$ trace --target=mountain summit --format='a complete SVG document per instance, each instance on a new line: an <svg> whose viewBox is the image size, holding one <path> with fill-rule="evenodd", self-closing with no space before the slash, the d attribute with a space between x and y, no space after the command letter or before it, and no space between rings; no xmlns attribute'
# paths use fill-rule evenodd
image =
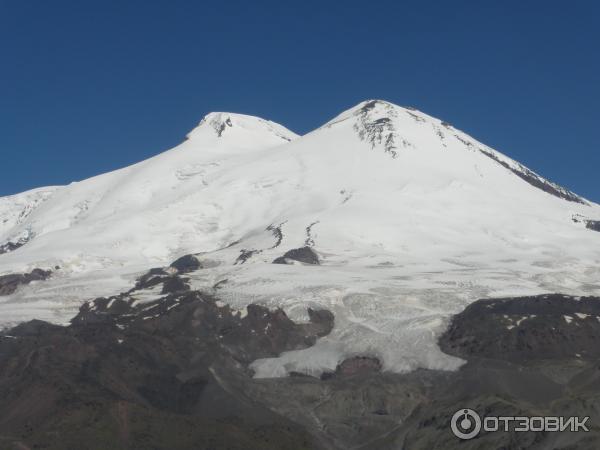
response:
<svg viewBox="0 0 600 450"><path fill-rule="evenodd" d="M421 148L429 150L443 150L448 149L448 139L457 140L465 146L467 150L479 152L509 170L528 183L551 194L569 201L585 203L585 200L570 191L547 180L515 161L475 140L469 136L456 129L448 123L427 115L413 108L404 108L382 100L365 101L346 111L328 123L323 127L328 128L350 121L359 138L369 143L373 148L380 147L394 158L398 158L400 149Z"/></svg>
<svg viewBox="0 0 600 450"><path fill-rule="evenodd" d="M223 112L208 114L178 147L131 166L62 187L42 189L0 199L0 274L31 273L35 268L54 271L48 279L16 278L32 281L2 299L0 316L6 325L33 318L65 323L86 299L124 292L147 270L193 252L196 266L186 276L195 289L215 292L237 310L252 302L281 307L295 320L308 320L307 307L330 309L336 317L333 331L311 348L284 353L281 357L255 361L256 376L284 375L290 371L316 374L335 369L344 356L377 352L385 370L404 371L420 367L450 369L458 367L460 360L442 353L435 343L449 316L475 300L492 295L524 295L558 291L573 295L598 295L600 236L591 225L600 220L600 206L581 198L445 122L411 108L405 108L380 100L368 100L346 111L319 128L301 137L273 122L250 116ZM130 293L131 303L147 301L161 295L159 287Z"/></svg>
<svg viewBox="0 0 600 450"><path fill-rule="evenodd" d="M211 112L204 117L196 128L191 131L187 136L188 139L201 139L213 134L220 138L233 138L250 140L254 138L260 138L261 135L273 137L285 142L290 142L298 137L295 133L276 123L267 120L252 116L240 114L221 112Z"/></svg>

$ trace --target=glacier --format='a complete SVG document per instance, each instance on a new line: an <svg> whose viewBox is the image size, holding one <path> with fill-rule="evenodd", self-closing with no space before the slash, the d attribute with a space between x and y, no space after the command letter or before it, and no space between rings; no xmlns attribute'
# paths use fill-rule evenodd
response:
<svg viewBox="0 0 600 450"><path fill-rule="evenodd" d="M23 286L12 295L0 297L0 326L6 327L34 318L66 324L84 301L129 290L135 279L151 267L167 265L182 254L197 253L204 267L189 274L193 288L208 291L242 312L250 302L284 309L295 322L307 321L307 308L326 308L335 314L334 330L312 347L253 362L256 377L284 376L292 371L313 374L334 370L338 363L351 355L377 355L386 371L405 372L420 368L455 370L463 360L442 353L436 342L450 318L476 299L560 292L571 295L600 295L600 234L584 225L586 220L600 220L600 206L553 183L447 123L412 108L405 108L380 100L368 100L353 107L303 137L272 121L226 112L208 114L180 145L140 163L65 186L47 187L0 199L0 245L21 242L19 246L0 255L0 275L57 267L50 279ZM309 247L318 255L320 264L271 264L289 250ZM147 291L134 300L142 302L154 299L161 294Z"/></svg>

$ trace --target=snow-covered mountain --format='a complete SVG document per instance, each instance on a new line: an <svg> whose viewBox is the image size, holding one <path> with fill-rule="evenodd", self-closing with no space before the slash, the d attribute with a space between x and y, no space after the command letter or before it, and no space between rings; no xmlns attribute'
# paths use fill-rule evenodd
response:
<svg viewBox="0 0 600 450"><path fill-rule="evenodd" d="M313 132L301 137L273 122L241 114L213 113L206 116L181 145L140 163L63 187L43 188L0 199L0 274L60 267L50 279L29 284L0 300L0 324L5 325L33 318L67 322L84 300L127 290L135 278L150 267L166 265L180 255L199 252L203 268L189 275L195 289L218 290L220 298L239 309L252 302L282 306L294 320L305 320L307 307L327 308L335 314L335 329L313 347L254 362L257 376L282 375L290 371L317 372L334 369L342 357L362 353L377 354L388 370L403 371L419 367L453 369L462 362L439 351L436 340L448 317L476 299L492 296L561 292L575 295L600 294L600 235L589 225L600 219L600 207L541 177L522 165L447 124L422 112L381 101L366 101L346 111ZM306 254L316 265L297 262L296 254ZM147 291L138 301L156 298L159 292Z"/></svg>

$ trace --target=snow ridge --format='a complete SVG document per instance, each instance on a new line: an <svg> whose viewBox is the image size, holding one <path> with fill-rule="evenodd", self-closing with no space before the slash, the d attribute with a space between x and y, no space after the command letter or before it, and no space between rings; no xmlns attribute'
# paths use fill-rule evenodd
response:
<svg viewBox="0 0 600 450"><path fill-rule="evenodd" d="M204 117L196 128L187 135L187 139L192 139L197 136L205 133L207 129L214 133L220 138L232 133L269 133L277 137L284 141L289 142L297 138L297 135L279 124L253 116L223 112L211 112Z"/></svg>

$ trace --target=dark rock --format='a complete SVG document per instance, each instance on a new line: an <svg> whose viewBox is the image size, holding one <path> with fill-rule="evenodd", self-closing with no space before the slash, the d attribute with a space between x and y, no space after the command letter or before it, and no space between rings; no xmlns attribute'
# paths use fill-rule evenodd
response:
<svg viewBox="0 0 600 450"><path fill-rule="evenodd" d="M138 305L132 304L127 293L108 298L100 297L81 306L79 314L73 319L72 324L79 327L88 324L104 323L135 329L139 326L145 329L155 328L163 333L176 333L190 336L194 339L200 337L204 340L218 341L219 345L227 349L227 353L240 363L247 364L258 358L275 356L285 351L300 349L313 345L317 338L329 334L334 324L333 314L329 311L308 309L309 323L295 324L282 309L271 310L261 305L251 304L247 306L247 314L243 317L233 312L229 306L217 306L215 299L195 291L190 291L186 284L184 289L176 289L165 297L155 301ZM174 283L179 278L173 276Z"/></svg>
<svg viewBox="0 0 600 450"><path fill-rule="evenodd" d="M139 290L144 289L148 289L152 288L157 285L165 282L165 281L172 276L168 272L161 268L153 268L143 275L138 278L134 287L131 291Z"/></svg>
<svg viewBox="0 0 600 450"><path fill-rule="evenodd" d="M320 375L320 380L325 381L332 379L335 377L335 372L325 371Z"/></svg>
<svg viewBox="0 0 600 450"><path fill-rule="evenodd" d="M0 255L6 253L8 253L14 251L28 243L31 240L32 236L28 236L28 237L21 238L16 241L9 241L1 245L0 246Z"/></svg>
<svg viewBox="0 0 600 450"><path fill-rule="evenodd" d="M323 326L326 330L330 330L333 326L334 320L334 316L332 312L328 310L317 310L310 308L307 309L310 320L313 324ZM328 331L324 334L330 333Z"/></svg>
<svg viewBox="0 0 600 450"><path fill-rule="evenodd" d="M192 254L188 254L181 257L171 263L170 267L175 268L180 273L186 273L200 269L202 265L200 261L196 256Z"/></svg>
<svg viewBox="0 0 600 450"><path fill-rule="evenodd" d="M266 230L271 232L273 235L275 239L275 243L269 248L272 249L277 248L281 243L283 239L283 233L282 229L283 225L287 222L284 222L276 226L272 224L267 227Z"/></svg>
<svg viewBox="0 0 600 450"><path fill-rule="evenodd" d="M115 318L122 317L133 314L134 310L131 305L126 294L119 295L107 298L103 297L97 298L91 302L86 302L80 307L79 314L71 320L71 324L83 324L81 323L91 324L106 323L104 324L115 323Z"/></svg>
<svg viewBox="0 0 600 450"><path fill-rule="evenodd" d="M25 285L35 281L45 280L50 277L52 272L37 268L30 272L22 274L11 274L0 276L0 296L5 295L9 295L15 292L20 285Z"/></svg>
<svg viewBox="0 0 600 450"><path fill-rule="evenodd" d="M306 338L311 332L310 324L295 324L280 310L272 310L256 305L248 307L248 315L242 318L227 306L219 307L213 298L194 291L169 295L158 301L137 306L129 302L127 294L95 300L85 304L70 326L58 326L39 321L28 322L8 331L6 338L0 338L0 424L1 447L63 449L72 448L101 449L118 448L187 449L191 448L238 449L317 449L322 447L302 425L285 418L259 402L246 399L243 384L252 382L246 366L258 357L275 356L288 349L307 348ZM320 324L327 322L327 315L318 311L311 313Z"/></svg>
<svg viewBox="0 0 600 450"><path fill-rule="evenodd" d="M362 113L367 113L376 107L377 104L381 102L378 100L369 100L371 101L367 101L360 109L359 112Z"/></svg>
<svg viewBox="0 0 600 450"><path fill-rule="evenodd" d="M228 127L232 127L233 125L229 116L226 120L220 123L215 125L215 130L217 133L218 137L221 137L223 133L226 129Z"/></svg>
<svg viewBox="0 0 600 450"><path fill-rule="evenodd" d="M19 248L25 244L24 242L10 242L0 245L0 254L3 254L11 252Z"/></svg>
<svg viewBox="0 0 600 450"><path fill-rule="evenodd" d="M390 154L393 159L397 157L396 135L393 121L388 117L384 117L373 120L369 114L372 109L379 105L388 110L390 114L393 114L393 109L390 104L384 101L376 100L372 100L364 104L355 114L358 119L353 128L361 140L368 142L374 150L376 145L383 145L384 151ZM407 143L403 140L405 147Z"/></svg>
<svg viewBox="0 0 600 450"><path fill-rule="evenodd" d="M339 377L343 377L368 374L380 372L382 367L380 360L376 357L362 356L356 356L343 360L336 368L335 375Z"/></svg>
<svg viewBox="0 0 600 450"><path fill-rule="evenodd" d="M594 359L600 358L600 299L593 297L576 298L557 294L530 297L482 300L472 303L462 312L454 317L448 329L440 339L440 347L447 353L469 359L474 357L489 358L525 363L535 360L562 359L569 358Z"/></svg>
<svg viewBox="0 0 600 450"><path fill-rule="evenodd" d="M252 304L247 306L247 315L240 320L240 324L229 329L227 335L223 337L223 343L227 344L232 341L247 341L247 348L243 352L250 352L253 356L252 358L239 356L240 358L251 359L263 358L276 355L284 351L298 350L314 345L317 338L329 334L333 326L333 320L328 321L320 319L325 313L314 313L310 316L311 322L303 324L295 324L282 309L271 310L260 305Z"/></svg>
<svg viewBox="0 0 600 450"><path fill-rule="evenodd" d="M310 378L314 378L313 376L300 372L294 371L290 371L288 374L289 377L295 377L304 378L308 377Z"/></svg>
<svg viewBox="0 0 600 450"><path fill-rule="evenodd" d="M586 228L587 228L594 231L600 232L600 221L588 220L586 222Z"/></svg>
<svg viewBox="0 0 600 450"><path fill-rule="evenodd" d="M106 306L106 312L112 315L119 316L131 312L130 302L121 296L117 296L112 299Z"/></svg>
<svg viewBox="0 0 600 450"><path fill-rule="evenodd" d="M177 276L173 276L168 278L164 281L163 286L161 293L164 294L175 293L182 292L191 290L189 286L184 280Z"/></svg>
<svg viewBox="0 0 600 450"><path fill-rule="evenodd" d="M287 252L281 257L276 258L273 262L275 264L289 264L293 261L297 261L306 264L319 265L320 263L318 256L310 247L305 246L297 249L293 249Z"/></svg>
<svg viewBox="0 0 600 450"><path fill-rule="evenodd" d="M179 272L176 267L177 273L173 273L161 268L153 268L137 279L134 288L127 292L127 294L131 294L139 290L150 289L162 284L161 294L165 295L178 292L189 291L190 289L187 283L188 279L180 277L178 274ZM180 264L179 267L182 267L183 273L190 271L184 267L190 267L184 264Z"/></svg>
<svg viewBox="0 0 600 450"><path fill-rule="evenodd" d="M9 335L17 337L38 337L48 333L56 331L61 329L63 327L39 320L33 320L18 325L10 330Z"/></svg>
<svg viewBox="0 0 600 450"><path fill-rule="evenodd" d="M253 250L242 249L241 251L240 249L240 254L237 258L235 262L235 264L243 264L249 259L256 254L258 254L262 252L262 250L251 249Z"/></svg>
<svg viewBox="0 0 600 450"><path fill-rule="evenodd" d="M319 224L319 221L315 221L308 225L305 229L306 235L305 246L308 247L313 247L315 244L314 238L312 234L312 230L315 225ZM339 193L343 195L347 193L343 190ZM346 200L345 201L350 197L346 196Z"/></svg>

